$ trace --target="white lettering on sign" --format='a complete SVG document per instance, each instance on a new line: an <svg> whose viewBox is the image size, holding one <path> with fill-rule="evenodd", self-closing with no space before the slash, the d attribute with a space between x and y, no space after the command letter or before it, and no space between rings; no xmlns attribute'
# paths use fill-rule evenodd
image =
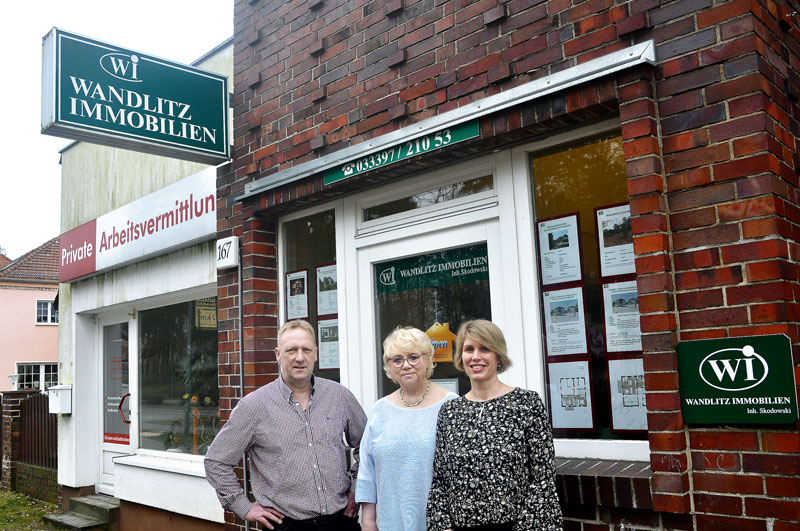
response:
<svg viewBox="0 0 800 531"><path fill-rule="evenodd" d="M137 77L137 70L139 59L138 55L129 55L121 53L109 53L101 57L99 62L101 67L105 72L114 77L125 81L136 82L143 81Z"/></svg>
<svg viewBox="0 0 800 531"><path fill-rule="evenodd" d="M713 352L704 358L699 366L700 377L710 386L720 390L729 391L743 391L757 386L765 380L769 372L769 368L765 359L755 351L752 346L747 345L742 348L727 348ZM716 382L711 382L712 376L716 378ZM711 368L710 373L706 368Z"/></svg>
<svg viewBox="0 0 800 531"><path fill-rule="evenodd" d="M61 248L61 267L69 265L91 257L93 252L93 244L88 242L82 242L84 243L74 250L73 245L69 245L69 248Z"/></svg>
<svg viewBox="0 0 800 531"><path fill-rule="evenodd" d="M215 144L217 135L217 129L190 123L192 117L190 104L147 94L143 94L129 89L106 85L69 75L75 95L70 97L69 113L74 116L93 119L102 122L128 126L135 129L143 129L147 131L200 142ZM116 108L115 104L125 108Z"/></svg>

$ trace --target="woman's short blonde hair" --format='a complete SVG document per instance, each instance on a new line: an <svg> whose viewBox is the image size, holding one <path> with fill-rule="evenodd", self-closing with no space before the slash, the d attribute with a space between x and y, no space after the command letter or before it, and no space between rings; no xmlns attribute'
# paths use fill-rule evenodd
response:
<svg viewBox="0 0 800 531"><path fill-rule="evenodd" d="M501 373L513 365L507 354L507 345L503 334L499 327L490 321L482 319L477 320L472 320L462 323L458 331L456 341L456 353L454 359L454 365L457 370L464 372L462 356L463 346L467 336L481 343L481 344L497 354L498 362L498 373Z"/></svg>
<svg viewBox="0 0 800 531"><path fill-rule="evenodd" d="M390 371L390 360L399 354L404 354L416 353L428 358L427 359L426 379L432 376L435 365L433 362L433 355L434 349L431 340L425 333L418 329L413 327L397 327L387 336L383 343L383 362L384 370L388 378L397 384Z"/></svg>

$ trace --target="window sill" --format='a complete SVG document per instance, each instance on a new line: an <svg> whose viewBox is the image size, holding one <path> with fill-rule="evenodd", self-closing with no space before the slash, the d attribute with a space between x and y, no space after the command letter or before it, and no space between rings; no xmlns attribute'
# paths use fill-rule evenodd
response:
<svg viewBox="0 0 800 531"><path fill-rule="evenodd" d="M141 452L136 454L118 457L114 459L113 493L115 497L135 503L220 523L224 523L224 513L214 490L205 478L202 456L198 456L160 452L156 455ZM164 496L163 492L169 492L171 496ZM152 485L158 485L157 489Z"/></svg>
<svg viewBox="0 0 800 531"><path fill-rule="evenodd" d="M205 473L202 456L195 456L187 454L180 454L176 453L172 455L168 453L161 454L138 453L114 458L115 465L129 466L161 471L205 478Z"/></svg>
<svg viewBox="0 0 800 531"><path fill-rule="evenodd" d="M576 459L556 458L556 484L559 497L566 506L601 506L631 509L652 509L652 471L648 462L587 459Z"/></svg>

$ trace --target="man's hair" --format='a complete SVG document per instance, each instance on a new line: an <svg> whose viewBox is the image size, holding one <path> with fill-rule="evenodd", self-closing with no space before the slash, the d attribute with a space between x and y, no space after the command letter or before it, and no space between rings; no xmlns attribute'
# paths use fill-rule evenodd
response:
<svg viewBox="0 0 800 531"><path fill-rule="evenodd" d="M464 322L459 328L456 340L456 351L453 363L457 370L464 372L462 355L463 345L468 336L497 354L499 366L498 373L502 373L513 364L507 354L507 348L505 339L503 334L499 327L490 321L481 319Z"/></svg>
<svg viewBox="0 0 800 531"><path fill-rule="evenodd" d="M280 346L281 337L287 332L294 329L300 329L305 331L310 334L313 342L316 346L316 336L314 328L307 321L298 319L284 323L280 328L277 335L277 342Z"/></svg>

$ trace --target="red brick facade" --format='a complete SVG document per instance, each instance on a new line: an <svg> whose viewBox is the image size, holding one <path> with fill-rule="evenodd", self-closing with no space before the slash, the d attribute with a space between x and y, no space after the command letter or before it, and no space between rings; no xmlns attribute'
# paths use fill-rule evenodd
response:
<svg viewBox="0 0 800 531"><path fill-rule="evenodd" d="M323 1L241 0L235 4L234 73L234 159L219 181L219 237L242 236L243 294L239 302L236 273L218 278L221 407L228 411L240 393L238 311L243 308L244 387L250 391L275 377L274 340L278 322L277 215L420 169L505 146L600 117L620 116L625 150L641 310L651 455L650 470L636 472L650 485L649 500L636 479L561 474L560 487L568 529L600 530L626 522L638 529L800 529L800 449L798 424L784 429L685 426L681 417L675 346L681 340L781 333L790 337L795 349L795 375L800 376L797 356L800 240L797 139L800 134L800 4L793 0L686 0L668 1L464 0ZM657 66L639 66L481 118L481 137L428 157L419 157L333 185L324 185L321 173L243 200L236 199L246 184L522 84L648 40L656 42ZM602 498L606 485L618 496Z"/></svg>

